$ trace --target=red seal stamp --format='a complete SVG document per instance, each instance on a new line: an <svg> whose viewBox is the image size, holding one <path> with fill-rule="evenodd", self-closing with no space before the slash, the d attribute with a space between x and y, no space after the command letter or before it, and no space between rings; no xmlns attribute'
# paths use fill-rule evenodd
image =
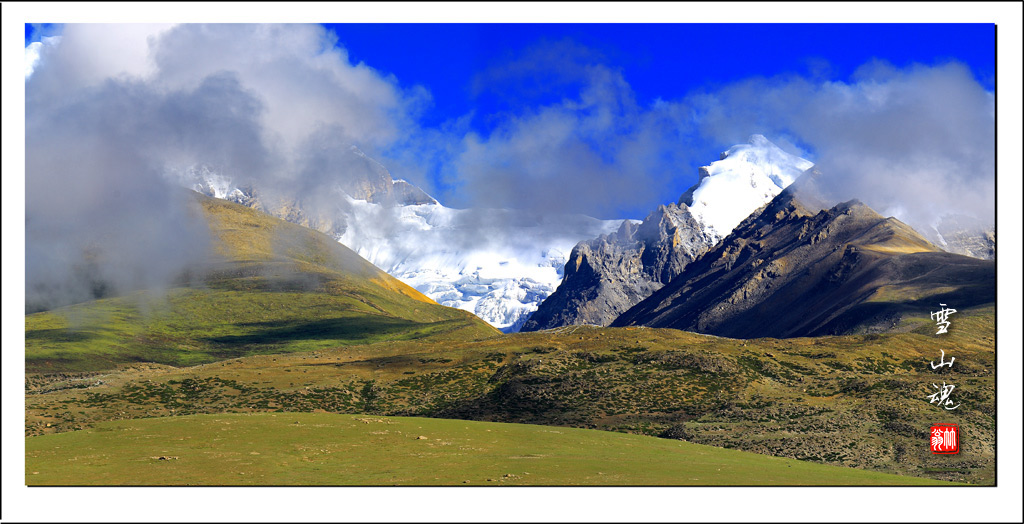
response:
<svg viewBox="0 0 1024 524"><path fill-rule="evenodd" d="M930 432L930 447L933 454L955 454L959 453L959 428L957 424L932 424Z"/></svg>

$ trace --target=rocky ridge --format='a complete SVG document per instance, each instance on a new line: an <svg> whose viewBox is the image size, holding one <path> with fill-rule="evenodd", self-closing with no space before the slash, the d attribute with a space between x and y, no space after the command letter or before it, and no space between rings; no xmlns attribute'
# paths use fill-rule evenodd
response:
<svg viewBox="0 0 1024 524"><path fill-rule="evenodd" d="M943 301L965 308L994 301L994 263L944 252L897 218L883 217L856 199L826 209L813 195L820 173L812 171L738 226L728 238L685 269L678 277L615 320L612 326L668 327L735 338L813 336L881 332L899 329L903 320L926 312Z"/></svg>
<svg viewBox="0 0 1024 524"><path fill-rule="evenodd" d="M563 281L556 291L550 295L524 325L522 330L529 331L578 324L608 325L620 314L661 287L679 273L689 263L713 245L713 237L704 231L685 205L669 204L654 211L639 225L630 221L624 221L616 232L577 244L573 249L565 266Z"/></svg>
<svg viewBox="0 0 1024 524"><path fill-rule="evenodd" d="M737 144L721 154L719 160L699 169L699 181L681 196L677 203L660 206L638 225L625 221L617 232L577 244L570 255L561 285L540 306L523 326L524 332L578 324L609 325L616 317L656 291L682 272L684 268L716 244L744 218L778 194L811 166L810 162L785 152L760 135L752 135L747 144Z"/></svg>

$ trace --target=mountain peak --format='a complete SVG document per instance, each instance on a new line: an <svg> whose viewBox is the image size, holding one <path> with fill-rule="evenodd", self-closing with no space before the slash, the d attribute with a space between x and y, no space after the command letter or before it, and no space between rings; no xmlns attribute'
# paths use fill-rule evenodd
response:
<svg viewBox="0 0 1024 524"><path fill-rule="evenodd" d="M640 325L681 329L728 337L793 337L888 331L898 327L903 319L919 314L921 297L937 302L956 296L959 304L980 304L992 301L991 284L995 269L992 263L942 252L912 228L892 217L886 218L858 200L850 200L826 209L807 208L794 190L805 184L797 182L773 200L758 214L744 221L731 235L691 264L659 290L617 318L611 326ZM812 181L812 170L804 178Z"/></svg>
<svg viewBox="0 0 1024 524"><path fill-rule="evenodd" d="M678 204L688 206L692 214L717 238L724 238L749 214L771 200L797 179L802 173L814 165L809 161L785 152L762 135L754 134L749 137L748 143L735 145L721 154L719 160L699 169L699 181L679 198Z"/></svg>
<svg viewBox="0 0 1024 524"><path fill-rule="evenodd" d="M749 144L760 147L768 147L766 146L777 147L774 143L770 142L764 135L760 134L753 134L749 136L748 141Z"/></svg>
<svg viewBox="0 0 1024 524"><path fill-rule="evenodd" d="M732 231L742 220L763 207L811 166L811 162L784 152L761 135L754 134L743 144L737 144L722 154L720 160L699 168L699 182L683 194L677 203L657 206L638 226L625 221L616 234L578 243L564 271L565 277L555 292L544 301L522 329L533 330L583 323L604 325L670 281ZM812 213L794 199L792 203L780 204L777 211L782 214L804 216Z"/></svg>

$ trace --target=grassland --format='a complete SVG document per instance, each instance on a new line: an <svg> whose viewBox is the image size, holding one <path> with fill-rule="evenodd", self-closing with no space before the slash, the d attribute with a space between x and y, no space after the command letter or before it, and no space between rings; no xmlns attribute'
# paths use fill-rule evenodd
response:
<svg viewBox="0 0 1024 524"><path fill-rule="evenodd" d="M30 485L462 485L466 486L573 485L940 485L944 482L823 465L650 437L581 429L420 418L298 413L204 415L102 423L94 429L27 439L26 483Z"/></svg>
<svg viewBox="0 0 1024 524"><path fill-rule="evenodd" d="M992 310L962 311L947 334L937 338L929 325L910 333L797 339L734 340L664 329L578 328L457 342L433 339L397 340L287 354L254 355L184 368L146 364L97 373L32 374L26 382L26 436L90 429L106 421L203 414L308 412L430 417L584 428L685 439L690 442L821 463L941 480L986 484L994 482L995 416ZM927 430L933 422L957 422L964 432L961 454L935 457L928 450ZM964 404L953 412L927 402L935 383L956 383L953 399ZM957 358L954 368L930 369L928 362L938 359L941 350Z"/></svg>

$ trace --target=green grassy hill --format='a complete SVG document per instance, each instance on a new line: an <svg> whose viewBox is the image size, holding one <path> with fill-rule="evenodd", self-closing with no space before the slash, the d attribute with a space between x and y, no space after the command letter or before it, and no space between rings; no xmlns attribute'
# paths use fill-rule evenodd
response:
<svg viewBox="0 0 1024 524"><path fill-rule="evenodd" d="M404 340L442 336L453 341L493 336L499 332L466 311L441 306L376 267L324 234L268 216L246 207L196 194L214 235L217 252L208 265L183 278L179 287L159 292L146 291L74 305L26 316L26 368L31 372L103 371L121 364L148 362L182 366L192 365L247 355L311 351L322 348L389 340Z"/></svg>
<svg viewBox="0 0 1024 524"><path fill-rule="evenodd" d="M206 415L102 423L91 430L26 438L26 484L35 485L526 485L945 485L941 482L817 464L643 436L581 429L420 418L298 413Z"/></svg>

